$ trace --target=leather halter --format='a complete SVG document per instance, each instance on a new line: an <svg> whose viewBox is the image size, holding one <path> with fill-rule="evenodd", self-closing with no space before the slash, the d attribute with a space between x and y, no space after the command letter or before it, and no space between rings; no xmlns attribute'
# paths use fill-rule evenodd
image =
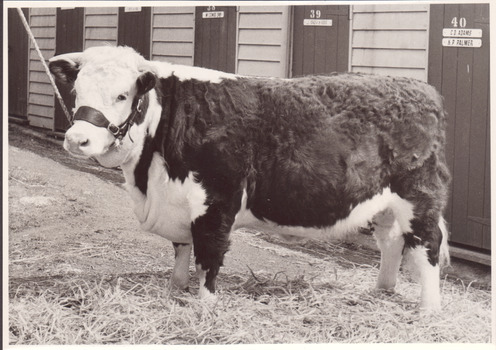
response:
<svg viewBox="0 0 496 350"><path fill-rule="evenodd" d="M148 94L145 94L134 101L132 106L131 113L123 123L117 126L109 121L101 111L89 106L83 106L79 107L74 116L73 120L80 120L88 122L98 127L102 127L106 129L117 139L122 140L127 133L129 129L135 122L137 117L146 113L146 108L148 104Z"/></svg>

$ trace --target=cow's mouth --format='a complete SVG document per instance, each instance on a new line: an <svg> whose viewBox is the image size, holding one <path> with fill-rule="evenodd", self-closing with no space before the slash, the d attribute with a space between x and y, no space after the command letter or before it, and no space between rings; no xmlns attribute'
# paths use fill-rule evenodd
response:
<svg viewBox="0 0 496 350"><path fill-rule="evenodd" d="M121 141L117 139L114 140L109 144L101 149L101 151L94 152L95 150L92 152L88 149L84 143L75 143L70 141L66 139L63 146L66 151L72 156L76 158L83 159L91 159L89 158L95 159L98 157L105 156L111 153L117 152L118 153L121 147ZM92 143L88 139L87 144Z"/></svg>

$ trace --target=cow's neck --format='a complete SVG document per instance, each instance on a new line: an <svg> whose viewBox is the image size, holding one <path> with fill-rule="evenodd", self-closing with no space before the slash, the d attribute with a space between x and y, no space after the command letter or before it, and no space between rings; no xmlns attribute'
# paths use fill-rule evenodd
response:
<svg viewBox="0 0 496 350"><path fill-rule="evenodd" d="M134 125L131 131L133 139L132 141L127 138L126 142L133 142L133 144L129 155L126 160L121 166L126 182L126 187L136 187L139 183L136 182L135 170L139 167L142 162L143 155L149 152L150 144L150 140L154 139L158 130L161 117L162 108L160 102L160 98L154 90L149 91L149 105L143 122L138 125Z"/></svg>
<svg viewBox="0 0 496 350"><path fill-rule="evenodd" d="M160 79L155 89L151 91L149 110L148 111L145 119L144 126L140 127L140 138L137 140L129 160L122 166L127 186L137 188L142 195L146 195L148 187L148 182L149 178L148 173L154 154L158 153L164 158L169 178L183 181L188 175L188 171L185 169L184 162L179 155L181 146L177 141L176 116L177 107L176 88L180 81L173 75Z"/></svg>

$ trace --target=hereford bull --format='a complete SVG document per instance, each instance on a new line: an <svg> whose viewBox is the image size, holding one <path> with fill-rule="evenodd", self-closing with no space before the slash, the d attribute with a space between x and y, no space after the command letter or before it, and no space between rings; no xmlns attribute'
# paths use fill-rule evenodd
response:
<svg viewBox="0 0 496 350"><path fill-rule="evenodd" d="M57 56L50 60L50 71L60 82L73 85L76 96L74 124L66 133L64 147L76 157L93 157L105 167L122 167L128 190L134 202L134 210L144 230L158 234L172 241L177 254L171 282L181 288L187 287L190 252L193 244L200 284L200 296L209 298L215 291L215 281L229 244L229 233L236 227L257 224L269 229L279 227L284 234L325 239L356 231L372 222L376 226L375 235L382 253L377 289L394 289L403 254L410 254L420 274L421 308L436 309L440 307L440 262L448 257L446 228L442 215L446 202L449 177L444 155L446 118L441 97L434 88L422 82L410 79L348 73L285 79L239 76L211 70L146 60L128 47L94 47L83 52Z"/></svg>

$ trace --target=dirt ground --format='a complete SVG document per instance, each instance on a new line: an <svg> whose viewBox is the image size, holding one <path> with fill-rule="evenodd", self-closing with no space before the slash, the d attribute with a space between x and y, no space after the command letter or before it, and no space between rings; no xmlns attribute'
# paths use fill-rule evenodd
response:
<svg viewBox="0 0 496 350"><path fill-rule="evenodd" d="M13 124L9 126L9 257L9 273L11 288L23 281L70 275L87 276L98 276L149 273L169 275L173 265L173 249L169 241L153 234L141 231L132 211L131 201L122 187L123 179L119 170L102 168L95 163L73 159L61 148L61 141L38 130ZM282 273L291 278L302 276L316 278L323 273L338 273L340 266L354 264L378 265L379 253L352 242L336 244L315 242L287 243L263 234L240 230L232 234L232 247L227 255L219 280L222 289L222 274L238 274L249 275L252 271L273 274ZM459 279L485 289L490 289L490 271L488 267L454 261L453 267L448 270L448 278ZM191 263L191 273L195 266Z"/></svg>

